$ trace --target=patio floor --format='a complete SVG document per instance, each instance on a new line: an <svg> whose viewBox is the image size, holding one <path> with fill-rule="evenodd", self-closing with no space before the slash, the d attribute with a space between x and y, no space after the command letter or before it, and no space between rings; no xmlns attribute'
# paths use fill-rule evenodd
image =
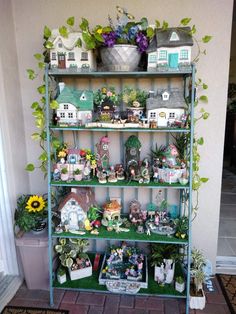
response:
<svg viewBox="0 0 236 314"><path fill-rule="evenodd" d="M68 309L70 314L153 314L185 314L185 301L180 299L154 297L134 296L83 292L67 291L59 289L55 289L54 296L55 303L54 308ZM42 290L28 290L24 284L23 284L17 292L13 299L10 301L9 305L48 308L49 306L49 292ZM190 314L231 314L216 278L212 279L214 290L213 292L209 292L205 288L207 304L204 310L191 310Z"/></svg>

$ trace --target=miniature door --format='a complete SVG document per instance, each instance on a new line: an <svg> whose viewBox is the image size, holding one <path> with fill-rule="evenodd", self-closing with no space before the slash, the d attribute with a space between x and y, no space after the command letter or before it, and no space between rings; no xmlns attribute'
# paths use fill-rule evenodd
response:
<svg viewBox="0 0 236 314"><path fill-rule="evenodd" d="M169 67L172 68L177 68L178 66L178 53L170 53L169 56Z"/></svg>
<svg viewBox="0 0 236 314"><path fill-rule="evenodd" d="M66 61L65 57L66 58L65 54L58 54L58 68L63 69L67 68L66 67Z"/></svg>

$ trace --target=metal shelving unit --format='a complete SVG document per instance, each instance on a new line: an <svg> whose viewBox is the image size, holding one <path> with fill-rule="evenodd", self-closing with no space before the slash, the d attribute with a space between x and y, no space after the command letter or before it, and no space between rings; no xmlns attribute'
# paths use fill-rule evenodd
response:
<svg viewBox="0 0 236 314"><path fill-rule="evenodd" d="M186 298L186 313L189 314L190 282L191 236L191 217L192 195L192 185L193 171L192 167L193 159L194 118L195 72L195 67L193 64L191 68L181 72L177 71L157 72L84 72L65 70L58 70L54 69L50 70L46 66L45 73L46 95L46 112L47 142L48 164L48 222L49 252L50 290L50 304L53 305L53 287L67 289L87 290L83 288L83 281L89 278L79 280L72 283L68 282L60 286L56 281L53 269L52 257L53 245L53 241L59 237L72 238L85 238L98 241L103 240L122 240L138 242L172 243L187 246L187 278L186 289L184 293L174 293L174 288L171 294L167 292L161 293L160 289L156 288L152 278L149 291L151 295L155 294L161 296L180 298ZM191 114L189 129L171 128L154 129L130 128L113 129L107 128L61 127L51 125L50 119L51 115L49 106L50 102L49 95L49 76L53 76L57 79L64 77L75 79L87 79L90 87L92 86L91 81L94 79L108 79L117 78L121 88L123 87L122 79L132 78L137 81L140 79L150 79L152 87L154 86L153 79L179 77L184 81L184 88L186 92L186 79L188 78L192 80L191 95L191 101L189 110ZM93 132L105 132L106 135L110 132L120 132L120 141L119 145L121 150L124 143L123 133L128 132L136 134L141 133L150 133L152 143L154 133L158 134L166 134L166 139L168 142L170 133L183 133L190 134L190 142L189 151L190 155L189 166L189 183L185 186L178 184L163 184L151 182L150 184L140 184L136 182L124 182L99 184L97 180L77 182L73 181L67 183L60 181L55 181L51 180L51 166L50 157L52 152L50 146L51 132L58 131L61 137L64 132L70 131L74 133L83 132L90 132L91 136L91 144L94 144ZM51 193L53 188L62 187L102 187L107 189L107 196L109 196L109 188L115 187L121 189L121 199L124 200L124 189L129 188L135 189L135 196L138 196L138 188L145 188L150 189L150 196L153 189L172 189L179 190L180 196L180 200L184 192L188 193L188 213L189 219L188 228L188 239L178 239L172 236L162 236L154 234L147 238L143 235L137 234L132 230L130 235L124 234L117 234L109 232L102 226L101 233L97 236L89 234L80 235L64 232L60 234L53 232L52 227L52 222ZM91 278L91 291L105 292L104 287L100 288L96 282L98 276L96 272ZM145 291L141 290L140 295L146 295ZM120 153L124 157L124 150Z"/></svg>

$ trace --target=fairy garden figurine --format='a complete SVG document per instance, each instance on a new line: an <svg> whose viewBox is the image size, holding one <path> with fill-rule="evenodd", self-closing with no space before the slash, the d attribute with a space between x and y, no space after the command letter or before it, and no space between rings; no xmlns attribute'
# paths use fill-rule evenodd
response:
<svg viewBox="0 0 236 314"><path fill-rule="evenodd" d="M129 207L130 212L129 217L130 220L132 224L136 225L143 222L142 218L141 205L139 201L135 200L134 200L130 202Z"/></svg>
<svg viewBox="0 0 236 314"><path fill-rule="evenodd" d="M99 143L96 144L97 150L97 166L102 168L103 169L108 170L109 168L109 145L110 141L108 137L107 136L103 136L100 140Z"/></svg>
<svg viewBox="0 0 236 314"><path fill-rule="evenodd" d="M107 183L107 175L106 171L100 168L97 168L97 173L98 181L100 184L104 184Z"/></svg>
<svg viewBox="0 0 236 314"><path fill-rule="evenodd" d="M125 173L124 168L122 164L117 164L115 167L115 169L118 182L119 181L125 180Z"/></svg>
<svg viewBox="0 0 236 314"><path fill-rule="evenodd" d="M108 174L108 182L112 183L116 183L117 181L116 172L114 168L114 166L111 166L109 171Z"/></svg>

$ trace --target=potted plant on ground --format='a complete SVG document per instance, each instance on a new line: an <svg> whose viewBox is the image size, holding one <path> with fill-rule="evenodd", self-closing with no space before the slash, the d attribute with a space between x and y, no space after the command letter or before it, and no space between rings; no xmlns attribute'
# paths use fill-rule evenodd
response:
<svg viewBox="0 0 236 314"><path fill-rule="evenodd" d="M179 251L180 247L178 245L172 244L161 244L163 243L158 244L156 243L151 245L151 265L155 267L154 276L154 280L158 282L160 284L168 284L172 283L174 276L175 267L175 263L180 259L182 255Z"/></svg>
<svg viewBox="0 0 236 314"><path fill-rule="evenodd" d="M66 275L66 271L65 267L64 267L60 265L57 271L57 279L60 284L62 284L66 282L67 280Z"/></svg>
<svg viewBox="0 0 236 314"><path fill-rule="evenodd" d="M193 309L198 309L202 310L205 306L206 300L203 288L203 283L205 278L205 274L203 270L205 263L206 262L203 254L200 250L196 249L193 249L192 252L191 256L192 260L191 267L191 274L192 280L190 292L190 308Z"/></svg>
<svg viewBox="0 0 236 314"><path fill-rule="evenodd" d="M185 281L183 277L181 276L177 276L175 279L175 290L181 293L185 290Z"/></svg>
<svg viewBox="0 0 236 314"><path fill-rule="evenodd" d="M70 278L71 280L75 280L90 276L92 275L92 265L88 255L84 252L89 244L88 240L84 239L68 239L60 238L59 243L55 247L56 252L59 253L59 258L61 262L62 266L67 267L69 272Z"/></svg>
<svg viewBox="0 0 236 314"><path fill-rule="evenodd" d="M35 195L21 195L17 200L17 207L15 210L14 220L15 219L14 229L17 237L23 236L24 232L28 232L32 230L37 231L42 231L46 226L47 211L46 208L46 201L43 196ZM17 232L16 227L20 230Z"/></svg>
<svg viewBox="0 0 236 314"><path fill-rule="evenodd" d="M77 181L81 181L82 179L82 171L81 170L77 168L78 169L74 170L73 175L74 173L74 179Z"/></svg>
<svg viewBox="0 0 236 314"><path fill-rule="evenodd" d="M69 177L68 169L65 167L61 169L61 179L62 181L66 181L70 178Z"/></svg>

